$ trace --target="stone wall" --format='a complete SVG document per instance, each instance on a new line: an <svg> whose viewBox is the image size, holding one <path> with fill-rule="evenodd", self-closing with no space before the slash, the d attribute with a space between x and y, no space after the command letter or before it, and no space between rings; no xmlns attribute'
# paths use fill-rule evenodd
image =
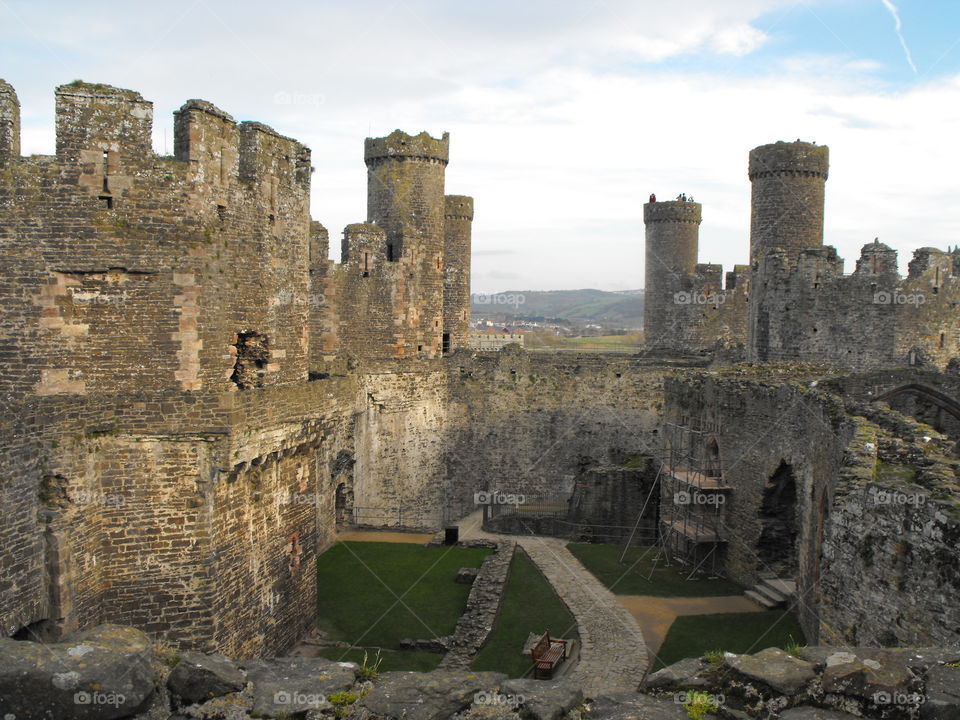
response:
<svg viewBox="0 0 960 720"><path fill-rule="evenodd" d="M750 358L757 361L780 360L824 361L854 368L915 365L945 368L952 358L960 356L960 317L955 306L960 300L960 281L954 269L954 255L930 248L916 250L909 275L903 279L897 272L897 252L877 242L864 245L854 274L843 276L843 262L832 247L810 248L793 255L774 249L759 259L759 269L752 283Z"/></svg>
<svg viewBox="0 0 960 720"><path fill-rule="evenodd" d="M664 420L695 428L711 429L702 440L715 439L719 452L719 463L724 485L732 486L722 509L725 523L721 551L727 576L746 587L756 583L764 571L797 579L800 621L810 640L816 637L819 601L815 580L819 551L816 539L821 536L825 509L831 503L835 478L852 431L841 408L814 397L808 392L809 379L794 371L779 379L771 373L770 380L725 378L705 375L671 379L667 381ZM782 554L788 567L777 567L759 549L766 526L760 516L766 488L784 464L792 474L794 503L789 507L789 527L782 541Z"/></svg>
<svg viewBox="0 0 960 720"><path fill-rule="evenodd" d="M538 353L509 347L497 353L458 352L449 359L450 382L447 444L445 449L448 480L447 501L468 511L474 508L473 493L496 490L534 497L569 498L576 473L598 464L620 464L656 448L663 377L681 366L628 356L570 353Z"/></svg>
<svg viewBox="0 0 960 720"><path fill-rule="evenodd" d="M353 448L353 418L359 395L356 380L332 378L298 386L200 397L192 393L141 394L132 403L127 396L44 398L16 407L27 431L5 447L20 454L1 490L16 536L5 537L4 586L0 591L0 615L7 634L31 624L53 635L110 619L134 624L170 644L250 653L282 651L299 638L315 607L315 580L310 569L314 555L333 540L336 488L343 478L335 459Z"/></svg>
<svg viewBox="0 0 960 720"><path fill-rule="evenodd" d="M729 578L748 586L756 583L762 571L794 570L798 595L797 611L808 640L856 644L957 643L956 605L950 600L960 579L955 548L960 527L960 487L954 442L886 407L832 394L837 387L867 383L866 379L831 379L820 367L772 364L759 369L733 368L711 375L695 374L667 379L664 420L707 430L702 437L716 439L724 484L732 486L724 508L724 566ZM792 479L791 501L777 518L769 518L771 490L788 474ZM771 529L779 532L778 547L770 554Z"/></svg>
<svg viewBox="0 0 960 720"><path fill-rule="evenodd" d="M446 472L444 452L448 411L447 373L440 361L424 361L413 366L362 366L359 377L361 399L355 419L356 453L354 500L358 523L365 525L437 528L446 520L445 510L448 500L444 493Z"/></svg>

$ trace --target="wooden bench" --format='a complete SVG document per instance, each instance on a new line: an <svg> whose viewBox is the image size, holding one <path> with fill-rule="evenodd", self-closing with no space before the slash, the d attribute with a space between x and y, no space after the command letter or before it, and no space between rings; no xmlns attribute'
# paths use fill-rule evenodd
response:
<svg viewBox="0 0 960 720"><path fill-rule="evenodd" d="M566 650L567 640L551 639L548 632L545 632L531 649L531 655L534 662L534 679L551 679L555 668L559 664L567 657Z"/></svg>

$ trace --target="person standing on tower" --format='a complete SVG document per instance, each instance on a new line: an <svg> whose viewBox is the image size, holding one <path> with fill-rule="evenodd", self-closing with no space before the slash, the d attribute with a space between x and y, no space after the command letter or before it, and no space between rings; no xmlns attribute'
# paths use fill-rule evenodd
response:
<svg viewBox="0 0 960 720"><path fill-rule="evenodd" d="M649 197L649 201L650 203L654 203L658 200L656 200L656 195L653 193L651 193Z"/></svg>

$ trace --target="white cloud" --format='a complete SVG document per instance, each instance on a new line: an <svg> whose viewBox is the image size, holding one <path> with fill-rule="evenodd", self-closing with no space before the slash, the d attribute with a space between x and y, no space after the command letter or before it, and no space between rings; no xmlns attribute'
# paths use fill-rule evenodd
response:
<svg viewBox="0 0 960 720"><path fill-rule="evenodd" d="M669 198L684 190L705 204L700 256L728 266L747 260L749 221L748 151L758 144L797 137L831 145L832 171L828 184L827 241L837 245L851 268L860 246L876 236L899 248L952 244L960 234L960 222L954 213L952 170L960 159L951 138L960 116L960 80L932 82L895 95L877 81L875 63L862 58L818 55L774 56L764 68L749 65L751 75L671 70L656 62L679 56L746 58L770 39L755 19L793 0L689 0L682 5L626 0L453 3L418 0L362 3L274 1L268 13L245 13L222 1L194 0L158 6L111 5L96 22L67 3L58 12L24 3L13 18L0 5L0 61L24 102L24 152L53 151L52 86L78 77L137 89L156 103L156 145L172 147L172 111L190 96L208 99L240 119L258 119L308 144L314 152L313 215L331 230L333 248L342 226L364 218L366 201L362 138L394 130L452 132L447 191L476 196L474 287L479 290L591 287L629 289L643 284L643 203L650 191ZM277 103L278 93L314 98L315 102Z"/></svg>

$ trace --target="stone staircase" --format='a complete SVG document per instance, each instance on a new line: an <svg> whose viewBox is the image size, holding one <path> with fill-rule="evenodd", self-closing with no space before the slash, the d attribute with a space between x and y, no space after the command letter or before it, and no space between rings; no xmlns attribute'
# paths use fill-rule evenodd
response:
<svg viewBox="0 0 960 720"><path fill-rule="evenodd" d="M791 579L781 578L771 575L761 575L761 579L753 588L745 591L744 595L765 609L773 609L792 606L796 594L796 582Z"/></svg>

